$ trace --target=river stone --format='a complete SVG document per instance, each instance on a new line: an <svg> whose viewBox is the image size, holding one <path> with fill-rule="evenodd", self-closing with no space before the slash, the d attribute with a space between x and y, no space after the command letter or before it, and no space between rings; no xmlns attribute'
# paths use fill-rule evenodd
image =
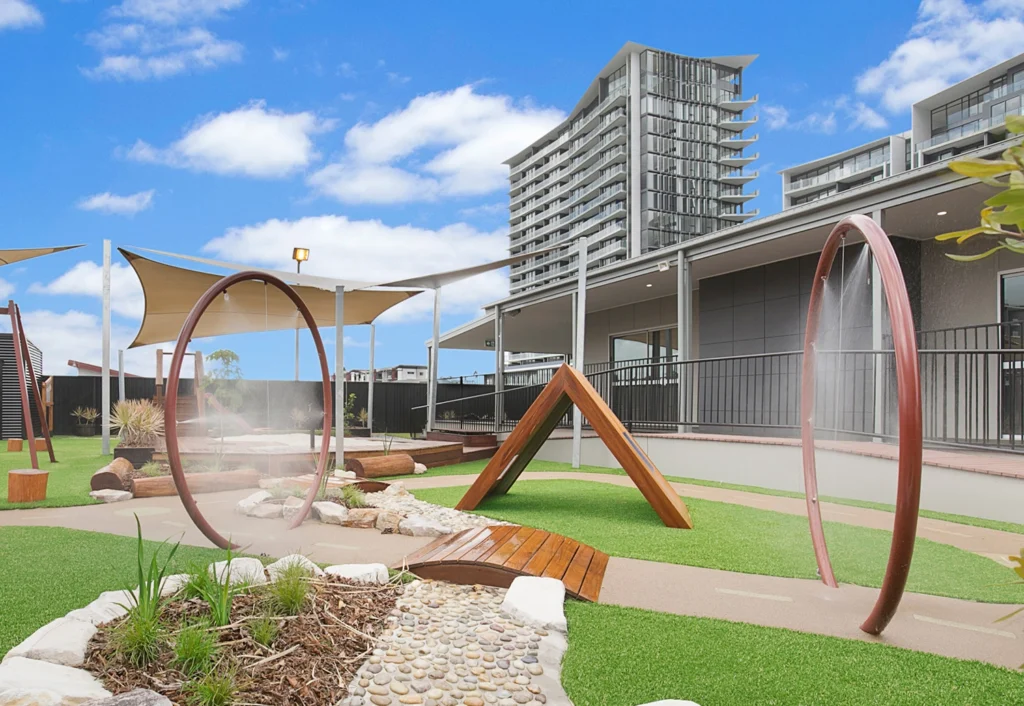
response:
<svg viewBox="0 0 1024 706"><path fill-rule="evenodd" d="M374 563L372 564L350 564L330 566L324 570L326 574L349 580L355 583L370 583L383 584L388 582L389 578L388 568L384 564Z"/></svg>
<svg viewBox="0 0 1024 706"><path fill-rule="evenodd" d="M548 630L554 630L565 633L567 628L565 615L563 610L565 591L563 582L554 578L532 577L518 577L512 582L499 609L515 619L529 625Z"/></svg>
<svg viewBox="0 0 1024 706"><path fill-rule="evenodd" d="M112 503L124 501L132 499L133 495L131 492L111 489L103 489L92 491L88 494L94 499L103 501L105 503Z"/></svg>
<svg viewBox="0 0 1024 706"><path fill-rule="evenodd" d="M84 664L86 649L89 642L97 630L94 624L73 618L63 617L52 621L38 629L21 643L10 650L4 658L4 663L13 658L20 657L73 667Z"/></svg>
<svg viewBox="0 0 1024 706"><path fill-rule="evenodd" d="M272 495L266 489L255 492L238 502L235 509L238 514L248 515L254 508L272 497Z"/></svg>
<svg viewBox="0 0 1024 706"><path fill-rule="evenodd" d="M113 696L86 702L83 706L173 706L172 702L166 697L155 692L145 689L134 689L134 690Z"/></svg>
<svg viewBox="0 0 1024 706"><path fill-rule="evenodd" d="M349 514L349 510L344 506L333 502L325 501L313 502L312 509L313 514L323 523L330 524L343 525L348 518Z"/></svg>
<svg viewBox="0 0 1024 706"><path fill-rule="evenodd" d="M403 520L400 524L399 531L402 535L437 537L447 535L452 533L451 528L423 515L411 515Z"/></svg>
<svg viewBox="0 0 1024 706"><path fill-rule="evenodd" d="M276 581L283 572L288 568L294 565L299 565L303 567L308 575L319 576L323 576L324 572L322 569L305 556L298 554L292 554L284 557L266 567L266 570L270 577L270 581Z"/></svg>
<svg viewBox="0 0 1024 706"><path fill-rule="evenodd" d="M74 706L111 695L95 677L83 670L22 657L11 657L0 664L0 706Z"/></svg>
<svg viewBox="0 0 1024 706"><path fill-rule="evenodd" d="M231 559L230 566L230 584L235 585L242 584L253 586L265 584L266 580L263 564L256 558L239 557ZM211 574L219 581L223 581L225 571L228 566L227 560L213 563L209 568Z"/></svg>

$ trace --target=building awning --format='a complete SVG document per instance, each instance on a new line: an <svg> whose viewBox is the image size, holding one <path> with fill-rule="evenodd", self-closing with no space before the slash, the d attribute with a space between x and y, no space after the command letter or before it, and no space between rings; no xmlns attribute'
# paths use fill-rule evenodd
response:
<svg viewBox="0 0 1024 706"><path fill-rule="evenodd" d="M204 293L220 279L221 275L176 267L152 260L119 247L120 252L132 266L141 282L145 299L145 311L140 329L130 348L176 340L188 314ZM291 330L305 325L293 302L279 290L257 281L245 281L233 286L213 303L202 317L192 338L276 330ZM385 311L415 295L421 291L394 289L384 290L364 289L345 293L345 325L369 324ZM311 286L293 286L311 311L318 327L335 327L335 292Z"/></svg>
<svg viewBox="0 0 1024 706"><path fill-rule="evenodd" d="M15 249L0 250L0 266L6 265L66 250L84 247L81 245L74 245L70 246L64 246L37 248Z"/></svg>

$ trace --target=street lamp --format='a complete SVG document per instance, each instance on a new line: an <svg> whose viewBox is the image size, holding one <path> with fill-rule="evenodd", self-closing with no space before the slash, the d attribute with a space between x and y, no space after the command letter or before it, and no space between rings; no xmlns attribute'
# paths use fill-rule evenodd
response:
<svg viewBox="0 0 1024 706"><path fill-rule="evenodd" d="M301 264L309 259L309 248L293 248L292 259L296 261L296 270L297 274L301 274ZM295 380L299 381L299 352L300 348L299 335L299 327L297 323L295 334Z"/></svg>

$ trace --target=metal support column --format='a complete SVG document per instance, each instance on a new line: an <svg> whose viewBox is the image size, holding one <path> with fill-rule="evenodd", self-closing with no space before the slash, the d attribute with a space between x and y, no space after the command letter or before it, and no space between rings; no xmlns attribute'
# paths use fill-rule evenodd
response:
<svg viewBox="0 0 1024 706"><path fill-rule="evenodd" d="M374 359L375 353L375 324L370 323L369 351L369 368L368 391L367 414L367 425L371 436L373 432L374 396L375 370L375 363Z"/></svg>
<svg viewBox="0 0 1024 706"><path fill-rule="evenodd" d="M504 387L504 352L503 329L503 312L500 306L495 305L495 369L494 388L495 392L494 417L494 432L499 434L503 415L503 398L502 394Z"/></svg>
<svg viewBox="0 0 1024 706"><path fill-rule="evenodd" d="M334 422L336 445L336 474L344 471L345 398L344 337L344 286L338 285L336 289L336 308L335 312L336 326L335 392Z"/></svg>
<svg viewBox="0 0 1024 706"><path fill-rule="evenodd" d="M574 367L580 372L584 371L585 348L586 292L587 280L587 239L583 237L578 240L578 264L577 291L574 297L575 310L574 315L575 323L573 332L574 340ZM582 437L582 413L578 408L574 408L573 423L572 452L572 468L579 468L581 463Z"/></svg>
<svg viewBox="0 0 1024 706"><path fill-rule="evenodd" d="M119 349L118 354L118 401L120 402L125 399L125 383L124 360L124 353L123 349ZM196 396L198 401L200 394L197 388Z"/></svg>
<svg viewBox="0 0 1024 706"><path fill-rule="evenodd" d="M687 419L690 410L691 398L689 367L683 364L690 359L692 340L692 285L690 264L682 250L677 255L677 324L678 370L678 433L687 433L692 430L690 426L682 423Z"/></svg>
<svg viewBox="0 0 1024 706"><path fill-rule="evenodd" d="M111 408L110 391L111 318L111 240L103 240L102 296L102 377L101 398L102 412L102 426L101 447L103 456L111 453L110 432L111 428L110 421Z"/></svg>
<svg viewBox="0 0 1024 706"><path fill-rule="evenodd" d="M436 406L437 402L439 346L440 318L440 288L434 288L432 340L429 353L429 362L428 369L429 373L428 386L428 411L426 427L427 432L433 431L436 420Z"/></svg>

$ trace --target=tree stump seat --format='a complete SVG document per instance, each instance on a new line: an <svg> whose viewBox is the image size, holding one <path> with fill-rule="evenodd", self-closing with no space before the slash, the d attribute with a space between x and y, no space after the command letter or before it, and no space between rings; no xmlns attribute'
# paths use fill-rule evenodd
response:
<svg viewBox="0 0 1024 706"><path fill-rule="evenodd" d="M28 469L16 469L8 472L8 502L13 503L38 502L46 499L46 493L48 477L48 471Z"/></svg>

